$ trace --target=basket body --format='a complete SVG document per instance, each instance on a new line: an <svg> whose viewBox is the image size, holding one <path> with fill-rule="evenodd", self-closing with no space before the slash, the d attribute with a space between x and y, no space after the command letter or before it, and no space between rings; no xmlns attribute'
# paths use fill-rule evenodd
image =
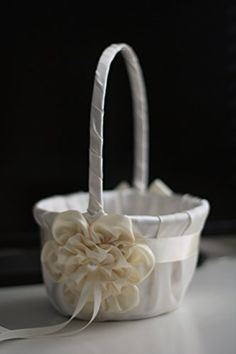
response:
<svg viewBox="0 0 236 354"><path fill-rule="evenodd" d="M172 193L169 195L161 195L158 188L159 181L155 181L149 191L142 195L133 189L129 188L104 192L104 200L105 210L109 213L116 213L129 215L135 228L144 236L151 248L153 247L152 242L156 240L178 237L180 241L183 237L197 233L199 236L204 225L209 209L209 205L207 201L188 195L179 195ZM139 285L140 301L138 305L133 309L124 313L106 313L100 311L96 319L101 321L106 320L128 320L145 318L155 316L175 310L181 304L194 273L198 256L196 249L193 254L182 260L171 262L166 261L156 262L154 270L144 282ZM76 193L66 196L57 196L46 199L36 204L34 210L34 214L41 230L42 247L52 236L50 226L58 213L71 209L80 211L85 214L89 197L88 193ZM51 278L42 264L44 280L51 302L58 311L65 315L71 315L75 309L65 301L63 294L62 285L56 282ZM81 311L77 317L81 319L88 319L91 315Z"/></svg>
<svg viewBox="0 0 236 354"><path fill-rule="evenodd" d="M100 57L95 75L91 109L90 126L89 171L89 193L79 193L66 196L52 197L36 204L34 211L35 217L41 229L43 251L41 258L45 283L52 303L62 314L89 320L90 324L94 319L101 320L126 320L150 317L174 310L180 305L193 275L197 260L200 234L207 216L209 208L207 201L186 195L182 196L175 194L161 181L156 179L148 190L148 113L145 86L141 69L137 58L131 47L125 44L116 44L107 48ZM112 191L103 191L103 128L105 96L110 65L118 52L123 54L130 79L133 103L134 123L134 174L133 187L120 188Z"/></svg>

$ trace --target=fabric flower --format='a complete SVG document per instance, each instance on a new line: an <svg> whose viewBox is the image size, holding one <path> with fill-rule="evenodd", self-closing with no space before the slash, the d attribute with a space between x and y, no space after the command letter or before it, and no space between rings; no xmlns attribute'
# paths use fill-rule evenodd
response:
<svg viewBox="0 0 236 354"><path fill-rule="evenodd" d="M47 270L52 277L56 282L63 283L65 299L71 304L76 304L83 288L88 287L88 295L86 305L88 311L91 310L93 299L93 291L95 284L100 286L102 295L101 308L104 312L125 312L137 306L139 302L139 291L138 286L153 270L155 261L154 256L150 248L146 245L143 237L135 232L132 225L132 221L126 216L120 215L103 215L90 224L80 212L70 210L59 214L55 219L52 228L53 239L46 242L42 250L41 259Z"/></svg>

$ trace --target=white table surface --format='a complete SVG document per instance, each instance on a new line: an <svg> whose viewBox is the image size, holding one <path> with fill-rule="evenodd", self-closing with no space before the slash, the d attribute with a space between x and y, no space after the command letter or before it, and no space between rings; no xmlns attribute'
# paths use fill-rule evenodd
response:
<svg viewBox="0 0 236 354"><path fill-rule="evenodd" d="M76 353L87 354L191 354L236 354L236 258L226 258L211 259L197 270L189 291L181 308L174 312L169 314L150 319L136 321L120 322L95 323L77 336L50 338L44 338L28 340L17 340L0 343L0 354L72 354ZM35 285L0 289L0 324L11 328L44 325L60 322L63 318L54 311L49 303L44 287L40 285ZM78 321L74 321L73 325L78 325Z"/></svg>

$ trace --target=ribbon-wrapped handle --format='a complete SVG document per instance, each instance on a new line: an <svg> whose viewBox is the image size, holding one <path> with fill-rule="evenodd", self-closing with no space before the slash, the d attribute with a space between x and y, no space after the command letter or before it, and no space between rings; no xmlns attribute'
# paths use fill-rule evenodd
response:
<svg viewBox="0 0 236 354"><path fill-rule="evenodd" d="M142 72L136 55L130 46L123 44L114 44L105 49L100 58L96 71L93 91L90 121L90 144L89 167L89 195L88 216L93 217L99 217L103 212L103 132L104 110L105 96L108 76L111 64L117 53L121 52L125 60L131 84L132 97L133 101L135 138L134 145L134 174L133 185L137 190L142 191L146 189L148 180L148 121L147 117L148 113L146 94Z"/></svg>

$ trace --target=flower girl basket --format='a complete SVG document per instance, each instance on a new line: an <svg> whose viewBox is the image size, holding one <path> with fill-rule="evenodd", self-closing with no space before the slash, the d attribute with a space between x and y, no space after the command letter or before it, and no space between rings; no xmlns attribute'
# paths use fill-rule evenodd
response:
<svg viewBox="0 0 236 354"><path fill-rule="evenodd" d="M81 192L64 196L54 196L37 203L34 208L34 215L40 227L42 243L42 252L41 257L44 280L51 302L56 309L65 316L69 316L69 320L58 325L22 331L17 337L27 337L37 335L51 334L59 331L75 317L88 321L87 326L94 320L125 320L140 319L155 316L175 310L181 304L194 272L198 255L199 240L209 209L208 201L188 195L180 195L173 193L161 180L155 180L148 189L148 130L147 103L143 78L137 57L131 48L125 44L114 44L107 48L102 54L97 67L92 98L90 129L89 193ZM119 51L123 54L131 83L135 128L134 178L132 187L124 184L114 190L103 192L103 127L104 105L108 74L113 59Z"/></svg>

